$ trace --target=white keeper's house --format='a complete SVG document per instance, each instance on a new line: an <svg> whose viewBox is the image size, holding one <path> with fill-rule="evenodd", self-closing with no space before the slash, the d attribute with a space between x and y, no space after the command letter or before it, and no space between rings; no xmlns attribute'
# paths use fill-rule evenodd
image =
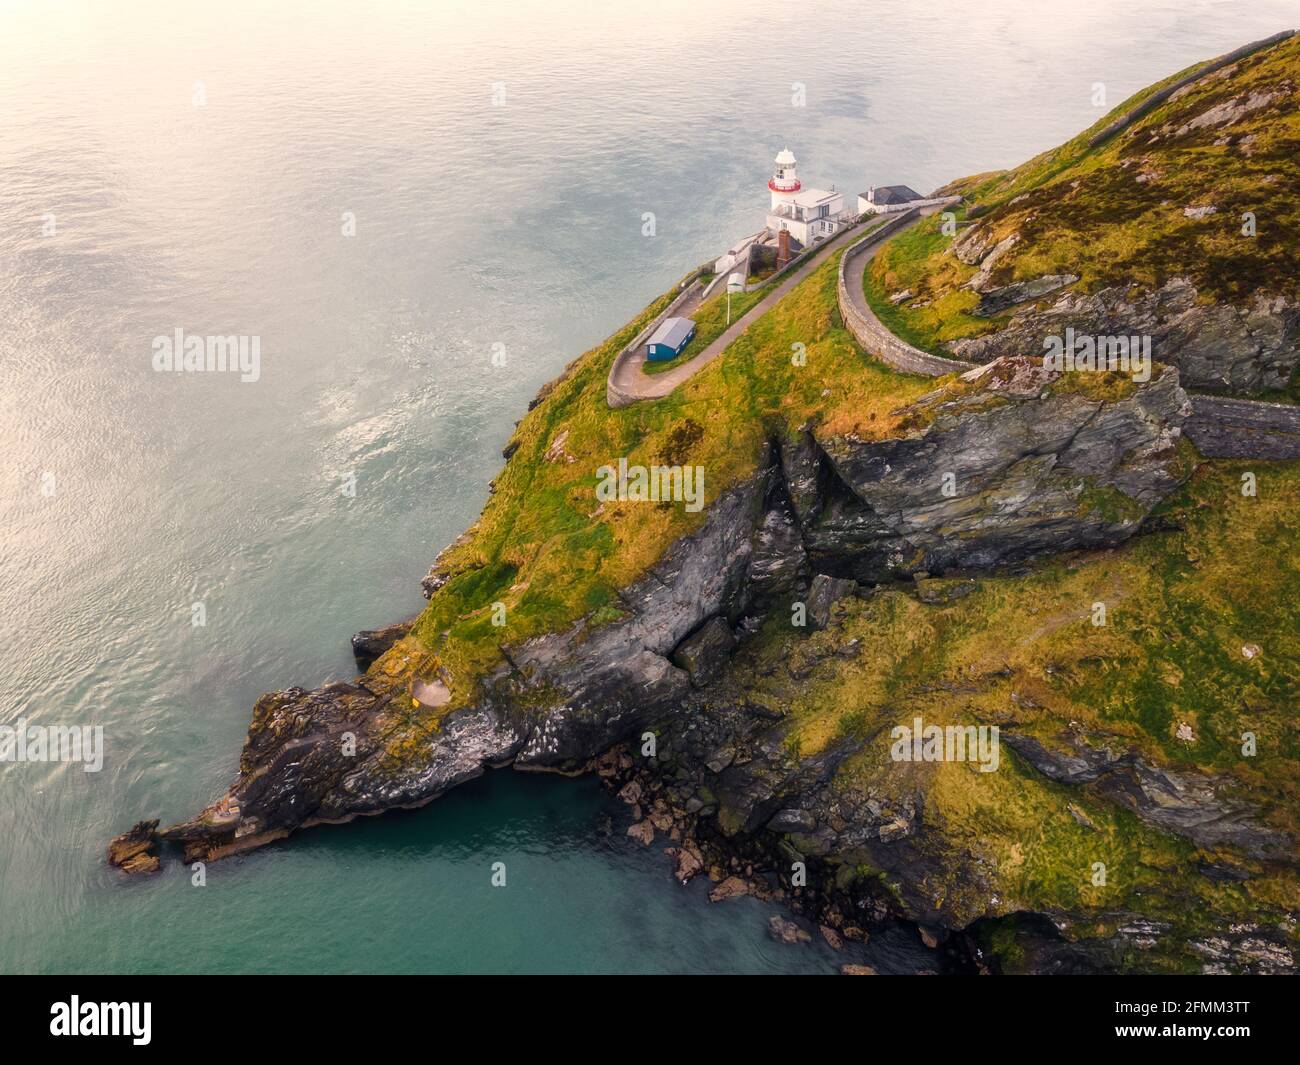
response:
<svg viewBox="0 0 1300 1065"><path fill-rule="evenodd" d="M771 199L766 225L774 234L787 229L793 238L804 246L833 235L854 217L845 212L843 194L833 189L825 190L803 186L797 175L795 155L787 147L776 156L774 173L768 183Z"/></svg>

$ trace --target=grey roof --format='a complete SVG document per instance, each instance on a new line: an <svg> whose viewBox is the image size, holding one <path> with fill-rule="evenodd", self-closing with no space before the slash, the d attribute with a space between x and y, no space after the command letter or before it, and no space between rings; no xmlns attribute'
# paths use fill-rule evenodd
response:
<svg viewBox="0 0 1300 1065"><path fill-rule="evenodd" d="M663 321L646 343L650 345L665 344L677 349L689 335L694 326L693 320L683 317L669 317Z"/></svg>
<svg viewBox="0 0 1300 1065"><path fill-rule="evenodd" d="M895 186L876 186L869 194L863 192L863 196L873 203L881 205L893 205L925 198L906 185L897 185Z"/></svg>

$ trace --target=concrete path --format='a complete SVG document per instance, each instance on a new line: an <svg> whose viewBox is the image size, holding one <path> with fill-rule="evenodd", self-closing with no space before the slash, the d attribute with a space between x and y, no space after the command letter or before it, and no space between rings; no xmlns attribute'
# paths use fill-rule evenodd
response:
<svg viewBox="0 0 1300 1065"><path fill-rule="evenodd" d="M924 218L959 201L954 197L945 202L896 216L869 239L855 245L847 251L841 261L837 286L837 299L843 322L865 352L899 371L930 376L940 376L973 368L971 364L931 354L909 344L893 334L877 317L867 301L864 290L864 275L866 266L883 246Z"/></svg>
<svg viewBox="0 0 1300 1065"><path fill-rule="evenodd" d="M788 273L778 285L703 350L681 365L653 376L642 371L646 360L645 344L639 344L620 353L611 368L608 381L611 406L625 406L638 401L662 398L719 356L759 318L769 310L822 263L829 254L853 243L856 235L861 236L861 227L855 227L836 236L814 251L808 260ZM615 394L622 400L616 404L612 401Z"/></svg>

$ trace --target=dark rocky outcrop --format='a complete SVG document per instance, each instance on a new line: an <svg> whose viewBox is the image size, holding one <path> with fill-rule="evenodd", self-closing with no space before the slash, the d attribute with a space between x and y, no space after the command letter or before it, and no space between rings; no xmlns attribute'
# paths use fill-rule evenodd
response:
<svg viewBox="0 0 1300 1065"><path fill-rule="evenodd" d="M831 608L835 602L856 590L856 582L848 579L833 577L820 573L812 579L807 598L808 626L815 631L825 629L829 623Z"/></svg>
<svg viewBox="0 0 1300 1065"><path fill-rule="evenodd" d="M358 668L364 672L376 660L392 648L394 644L408 635L414 623L414 619L403 622L398 622L380 629L360 631L351 638L353 652Z"/></svg>
<svg viewBox="0 0 1300 1065"><path fill-rule="evenodd" d="M1206 848L1229 846L1252 858L1264 860L1289 858L1292 845L1287 834L1263 824L1254 808L1225 794L1223 783L1198 774L1177 772L1152 765L1133 752L1093 745L1076 732L1062 738L1062 745L1054 750L1033 737L1006 731L1001 739L1048 779L1074 786L1091 785L1098 794L1131 810L1142 820Z"/></svg>
<svg viewBox="0 0 1300 1065"><path fill-rule="evenodd" d="M736 639L728 623L719 616L710 619L693 634L682 641L672 655L673 664L686 671L695 687L703 687L721 672L736 645Z"/></svg>
<svg viewBox="0 0 1300 1065"><path fill-rule="evenodd" d="M1178 367L1185 388L1246 393L1286 388L1300 362L1300 308L1277 296L1261 296L1245 306L1199 301L1196 286L1185 277L1173 277L1158 289L1137 293L1124 286L1108 287L1090 294L1070 290L1042 308L1029 308L1011 318L997 332L950 342L949 348L956 357L980 364L1002 356L1043 353L1046 337L1064 337L1068 327L1077 335L1150 337L1153 359ZM995 313L1006 308L995 303L981 304L981 313Z"/></svg>
<svg viewBox="0 0 1300 1065"><path fill-rule="evenodd" d="M1119 543L1135 532L1153 506L1188 475L1175 449L1189 405L1174 371L1167 370L1121 399L1105 400L1077 391L1052 391L1060 376L1031 359L1003 359L962 375L963 388L943 388L915 403L910 414L923 427L899 438L870 443L839 439L820 442L843 488L832 496L804 535L814 567L872 583L925 572L1003 566L1039 554Z"/></svg>
<svg viewBox="0 0 1300 1065"><path fill-rule="evenodd" d="M128 832L113 837L107 848L107 859L110 864L129 874L153 873L160 868L160 860L154 851L157 840L158 819L137 822Z"/></svg>
<svg viewBox="0 0 1300 1065"><path fill-rule="evenodd" d="M991 317L1020 304L1037 300L1079 280L1077 276L1072 274L1044 275L1035 279L1017 282L997 288L986 288L982 290L981 298L973 313L983 317Z"/></svg>

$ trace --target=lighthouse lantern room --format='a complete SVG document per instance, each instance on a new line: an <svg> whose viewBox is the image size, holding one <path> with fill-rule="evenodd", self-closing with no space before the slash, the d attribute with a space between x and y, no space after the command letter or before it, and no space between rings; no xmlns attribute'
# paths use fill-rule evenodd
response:
<svg viewBox="0 0 1300 1065"><path fill-rule="evenodd" d="M791 194L798 192L801 188L801 183L797 176L795 155L786 147L776 156L774 173L768 184L772 194L771 205L773 210Z"/></svg>

